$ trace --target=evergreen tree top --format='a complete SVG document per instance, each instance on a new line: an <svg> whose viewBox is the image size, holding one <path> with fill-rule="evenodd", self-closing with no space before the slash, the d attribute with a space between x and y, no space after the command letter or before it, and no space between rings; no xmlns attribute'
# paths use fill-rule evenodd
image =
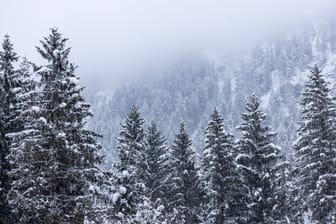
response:
<svg viewBox="0 0 336 224"><path fill-rule="evenodd" d="M214 131L215 131L216 133L223 132L224 127L222 115L221 117L219 110L215 107L212 114L210 116L210 120L206 129L206 133L209 134L209 132Z"/></svg>
<svg viewBox="0 0 336 224"><path fill-rule="evenodd" d="M321 70L315 65L311 70L310 74L308 75L309 79L305 86L305 89L302 95L302 99L301 103L302 109L302 120L300 123L299 131L299 135L306 134L303 139L299 138L297 142L294 143L294 146L298 144L307 144L307 140L302 140L308 137L312 140L318 136L324 138L332 139L336 135L335 122L336 112L336 108L335 99L330 96L330 90L328 86L329 83L326 81L322 74L322 70Z"/></svg>
<svg viewBox="0 0 336 224"><path fill-rule="evenodd" d="M265 113L260 110L259 108L261 103L259 99L256 95L252 94L246 104L245 110L248 111L242 114L243 123L237 128L242 131L243 136L248 137L246 136L250 134L257 130L259 132L264 133L268 133L269 138L270 137L275 135L275 133L268 132L271 130L268 126L262 127L262 121L264 121L266 117ZM252 138L256 138L258 136L249 136Z"/></svg>
<svg viewBox="0 0 336 224"><path fill-rule="evenodd" d="M36 47L37 50L44 59L48 60L48 62L54 62L63 60L68 58L71 48L66 48L66 43L68 39L67 38L63 38L61 33L59 32L57 28L50 28L51 32L48 36L43 38L44 39L39 42L42 44L42 47Z"/></svg>
<svg viewBox="0 0 336 224"><path fill-rule="evenodd" d="M166 140L162 132L159 128L156 122L152 121L151 121L147 128L146 133L146 139L148 143L148 144L153 145L162 145Z"/></svg>
<svg viewBox="0 0 336 224"><path fill-rule="evenodd" d="M13 45L13 44L10 39L10 36L7 34L6 34L3 41L2 46L3 51L1 55L3 58L8 60L9 61L17 61L18 59L18 57L16 53L12 51L14 50Z"/></svg>
<svg viewBox="0 0 336 224"><path fill-rule="evenodd" d="M137 141L142 139L144 135L143 124L144 124L144 120L142 117L138 107L134 106L133 106L128 114L126 119L121 123L122 128L120 132L121 137L123 137L129 140Z"/></svg>
<svg viewBox="0 0 336 224"><path fill-rule="evenodd" d="M327 103L328 98L330 97L329 94L330 91L328 87L328 84L324 78L322 74L322 70L321 70L315 65L311 70L311 71L308 76L310 80L306 83L304 92L303 93L303 98L301 104L301 105L305 106L303 105L314 106L312 105L307 105L311 102L315 102L318 104L322 105L323 103Z"/></svg>
<svg viewBox="0 0 336 224"><path fill-rule="evenodd" d="M158 127L155 121L152 120L149 124L147 130L154 133L158 131Z"/></svg>
<svg viewBox="0 0 336 224"><path fill-rule="evenodd" d="M178 148L182 146L182 148L184 147L188 147L192 145L192 142L190 138L186 129L186 126L184 121L181 121L180 125L179 130L175 137L173 148L178 147Z"/></svg>
<svg viewBox="0 0 336 224"><path fill-rule="evenodd" d="M10 37L7 33L7 35L5 35L2 45L2 51L0 51L0 70L4 71L6 73L13 73L14 68L13 63L14 61L15 63L18 59L18 57L16 53L14 52L13 45L10 39Z"/></svg>
<svg viewBox="0 0 336 224"><path fill-rule="evenodd" d="M259 99L256 95L252 94L249 98L250 99L246 102L245 111L246 109L247 113L243 113L242 117L244 119L242 120L256 119L258 118L263 120L265 118L265 114L259 110L260 103L261 103Z"/></svg>
<svg viewBox="0 0 336 224"><path fill-rule="evenodd" d="M130 120L137 121L141 121L143 124L143 119L142 119L140 111L138 107L134 105L133 105L129 113L128 114L127 119Z"/></svg>
<svg viewBox="0 0 336 224"><path fill-rule="evenodd" d="M211 113L211 117L210 115L212 121L221 121L219 122L220 124L223 120L217 107L215 107L212 114Z"/></svg>
<svg viewBox="0 0 336 224"><path fill-rule="evenodd" d="M192 146L192 141L189 135L184 122L182 121L180 125L179 129L175 137L172 147L171 146L172 151L172 155L176 157L175 159L178 161L183 161L187 162L188 166L195 167L196 154Z"/></svg>
<svg viewBox="0 0 336 224"><path fill-rule="evenodd" d="M308 75L312 82L310 83L313 83L318 84L318 83L322 84L326 83L322 75L322 69L319 69L317 65L313 65L315 66L311 69L311 71ZM309 86L309 83L308 84Z"/></svg>
<svg viewBox="0 0 336 224"><path fill-rule="evenodd" d="M6 96L8 101L12 101L8 99L12 99L13 95L10 93L11 89L17 87L17 74L14 68L14 61L15 63L18 59L18 58L17 54L13 51L13 44L11 43L9 35L5 35L4 41L3 41L2 45L3 51L0 51L0 71L2 71L2 74L0 78L3 86L3 90L6 92L7 96Z"/></svg>

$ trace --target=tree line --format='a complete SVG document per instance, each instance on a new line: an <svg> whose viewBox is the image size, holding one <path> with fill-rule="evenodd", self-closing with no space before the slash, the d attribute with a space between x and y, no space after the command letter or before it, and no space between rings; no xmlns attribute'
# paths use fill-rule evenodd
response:
<svg viewBox="0 0 336 224"><path fill-rule="evenodd" d="M132 107L121 125L116 149L117 157L112 170L101 170L100 165L104 160L98 140L102 136L87 128L86 122L92 114L82 95L83 88L79 84L79 77L75 74L76 66L69 61L70 48L66 46L67 39L63 37L56 28L52 28L50 34L42 39L37 50L46 65L38 65L24 58L20 61L7 34L4 39L0 55L0 223L36 224L45 223L93 223L198 224L263 223L267 224L298 223L336 223L336 109L335 98L331 96L328 84L317 66L312 68L301 98L301 119L298 125L297 140L293 143L294 157L286 158L274 139L276 135L269 126L265 125L266 114L260 109L260 99L253 94L248 98L238 129L240 134L237 138L230 132L217 108L211 113L205 132L205 144L200 157L195 151L185 123L181 121L172 144L168 146L163 130L153 120L146 124L137 106Z"/></svg>

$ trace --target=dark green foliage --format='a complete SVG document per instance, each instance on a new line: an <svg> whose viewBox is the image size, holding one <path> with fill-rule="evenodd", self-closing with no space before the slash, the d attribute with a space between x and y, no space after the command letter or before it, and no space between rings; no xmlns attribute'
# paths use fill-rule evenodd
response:
<svg viewBox="0 0 336 224"><path fill-rule="evenodd" d="M298 130L298 138L294 145L296 154L295 159L295 182L297 195L301 205L296 207L299 214L306 212L310 213L313 220L319 223L331 223L333 216L335 220L336 206L336 159L336 153L335 149L336 145L336 108L335 99L330 96L330 92L328 85L317 66L315 66L311 71L309 78L302 96L301 107L302 105L302 115L299 129Z"/></svg>
<svg viewBox="0 0 336 224"><path fill-rule="evenodd" d="M166 145L166 140L162 132L158 127L156 123L152 121L147 128L145 134L145 142L144 140L145 148L145 155L144 153L146 163L145 182L148 197L150 198L152 202L161 204L165 200L167 189L166 185L169 174L169 169L168 165L169 159L169 151Z"/></svg>
<svg viewBox="0 0 336 224"><path fill-rule="evenodd" d="M170 216L169 219L170 223L178 224L192 224L201 223L201 205L203 192L202 192L198 170L195 163L195 153L192 147L192 143L185 127L185 124L182 122L173 144L169 166L171 170L171 173L169 177L168 187L170 190L168 197L169 200L167 209Z"/></svg>
<svg viewBox="0 0 336 224"><path fill-rule="evenodd" d="M245 180L246 188L249 189L248 200L248 205L249 210L248 223L273 223L272 210L275 204L274 195L275 197L275 190L273 186L273 181L277 173L277 165L279 158L279 153L280 149L271 142L275 134L271 132L270 128L262 124L265 118L265 114L259 110L260 102L256 96L252 95L246 105L246 112L242 114L243 123L238 127L241 132L241 136L238 142L238 149L240 154L237 157L237 161L242 174Z"/></svg>
<svg viewBox="0 0 336 224"><path fill-rule="evenodd" d="M102 161L99 153L100 147L95 140L99 135L85 128L86 120L91 114L89 110L89 105L85 103L81 93L83 89L78 85L78 78L75 74L75 66L69 62L70 48L66 48L66 39L54 28L49 36L41 40L42 47L37 49L41 56L48 62L46 66L38 67L34 79L30 79L23 87L19 97L22 101L17 102L15 107L25 123L23 131L13 132L8 135L11 139L11 153L9 157L12 167L10 174L14 181L9 195L11 204L18 219L17 223L82 223L92 207L92 202L94 183L101 172L96 165ZM34 82L38 77L38 83Z"/></svg>
<svg viewBox="0 0 336 224"><path fill-rule="evenodd" d="M12 121L15 117L12 107L16 100L15 96L18 85L17 74L16 70L14 68L14 63L18 60L18 56L13 50L13 45L10 40L8 35L6 35L2 44L2 51L0 51L0 119L0 223L10 223L13 221L11 216L10 209L6 200L7 194L11 184L11 181L8 175L10 168L9 164L6 158L9 153L9 139L5 136L10 132L18 130L18 129Z"/></svg>
<svg viewBox="0 0 336 224"><path fill-rule="evenodd" d="M145 186L144 182L145 170L144 164L146 164L144 157L144 131L143 129L144 121L137 107L133 106L127 117L122 123L118 139L119 144L117 149L119 158L116 166L117 170L117 186L119 186L118 199L115 206L116 210L120 217L121 223L127 223L134 219L135 215L136 215L138 206L144 202L145 192Z"/></svg>
<svg viewBox="0 0 336 224"><path fill-rule="evenodd" d="M205 223L221 224L228 222L237 222L237 223L243 219L243 215L246 210L245 205L245 201L246 193L243 187L241 178L237 170L235 159L233 136L225 131L224 128L223 120L217 109L215 109L212 114L206 130L205 148L203 154L202 168L205 185L206 198L204 202L205 206Z"/></svg>

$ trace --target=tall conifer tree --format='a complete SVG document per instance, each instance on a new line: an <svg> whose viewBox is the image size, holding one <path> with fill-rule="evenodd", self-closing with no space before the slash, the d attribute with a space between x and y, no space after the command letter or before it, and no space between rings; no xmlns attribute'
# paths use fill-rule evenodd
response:
<svg viewBox="0 0 336 224"><path fill-rule="evenodd" d="M317 223L331 223L336 222L336 129L336 108L335 99L330 96L330 90L327 83L321 73L321 71L316 65L311 71L308 82L306 83L301 102L302 110L302 115L300 125L298 131L298 138L294 145L295 153L296 151L295 166L296 191L299 201L299 214L305 212L309 212L313 220Z"/></svg>
<svg viewBox="0 0 336 224"><path fill-rule="evenodd" d="M146 201L145 194L146 190L144 180L145 172L144 149L144 121L137 107L133 106L126 119L122 122L118 140L118 145L117 150L119 158L116 165L117 177L117 181L116 185L120 187L116 195L116 212L119 217L121 223L132 223L136 218L138 208Z"/></svg>
<svg viewBox="0 0 336 224"><path fill-rule="evenodd" d="M264 126L265 114L259 109L260 101L255 95L252 95L246 105L246 112L242 114L243 123L238 127L241 132L241 136L238 142L238 150L240 154L237 156L237 160L241 173L244 177L246 186L249 190L248 199L248 206L249 210L248 223L272 223L272 210L275 204L274 195L275 197L275 190L273 186L273 182L277 173L277 166L280 154L280 150L278 146L274 145L272 141L275 135L268 126Z"/></svg>
<svg viewBox="0 0 336 224"><path fill-rule="evenodd" d="M2 49L0 52L0 84L1 88L0 95L0 140L0 223L10 223L13 221L11 217L10 210L6 199L11 183L10 179L8 175L10 168L7 158L9 151L9 140L6 135L11 132L17 130L17 128L12 121L15 117L12 107L15 102L16 98L15 96L18 85L18 81L17 72L14 68L14 63L17 62L18 58L17 54L13 50L13 46L8 35L6 35L2 44Z"/></svg>
<svg viewBox="0 0 336 224"><path fill-rule="evenodd" d="M168 185L170 189L169 196L168 211L171 215L170 219L170 223L177 224L194 224L201 223L201 216L202 214L201 209L202 195L201 182L199 176L198 169L196 166L195 153L192 147L192 143L186 129L184 122L182 122L179 129L172 146L172 154L170 162L171 172Z"/></svg>
<svg viewBox="0 0 336 224"><path fill-rule="evenodd" d="M166 184L169 173L168 164L169 154L169 150L166 144L166 140L162 132L154 121L152 121L147 128L145 132L145 159L146 163L145 183L148 195L152 202L157 203L155 202L162 203L165 199L167 188Z"/></svg>
<svg viewBox="0 0 336 224"><path fill-rule="evenodd" d="M101 173L96 164L101 163L100 147L96 140L99 135L85 128L86 120L91 115L88 104L84 100L81 94L83 88L79 86L79 79L75 74L75 66L69 62L70 48L65 47L67 39L63 37L54 27L49 35L41 41L42 47L36 48L47 64L38 68L37 75L40 79L38 86L31 87L28 82L21 94L22 98L27 97L26 101L20 102L16 108L20 108L19 112L25 122L23 131L13 132L8 135L12 138L10 161L14 168L11 172L11 176L14 180L10 193L11 203L18 218L18 223L82 223L90 211L92 204L92 190L96 177Z"/></svg>
<svg viewBox="0 0 336 224"><path fill-rule="evenodd" d="M220 224L224 223L237 222L243 218L242 214L246 210L244 200L246 194L243 188L242 181L237 170L235 159L233 136L224 130L223 120L218 110L216 108L212 114L206 130L205 142L205 146L202 163L203 179L205 183L206 196L205 205L206 223Z"/></svg>

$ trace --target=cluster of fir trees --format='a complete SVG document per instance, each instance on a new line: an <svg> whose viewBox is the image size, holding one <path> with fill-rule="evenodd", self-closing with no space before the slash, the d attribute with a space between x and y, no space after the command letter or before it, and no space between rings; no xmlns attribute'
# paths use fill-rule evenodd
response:
<svg viewBox="0 0 336 224"><path fill-rule="evenodd" d="M202 223L210 224L235 223L263 223L268 224L287 223L310 223L323 224L336 222L336 115L335 99L330 96L330 90L318 67L316 65L311 71L302 96L302 119L299 124L297 141L293 144L295 152L294 157L287 160L281 154L281 149L273 143L275 134L270 127L264 125L265 115L260 109L260 101L254 94L249 98L242 116L242 123L238 128L241 136L236 140L225 128L222 117L216 108L211 115L205 133L205 145L202 157L197 159L184 123L181 123L171 147L167 147L164 136L155 123L151 122L146 129L138 108L133 107L123 123L118 140L119 161L116 165L116 178L122 190L116 193L116 201L120 223L183 223L187 224Z"/></svg>
<svg viewBox="0 0 336 224"><path fill-rule="evenodd" d="M285 206L286 197L283 186L282 178L286 167L282 161L279 148L272 143L275 134L271 132L270 128L262 124L265 118L264 113L259 110L260 101L252 94L246 106L246 113L242 114L243 122L239 128L243 134L236 142L231 134L225 130L223 120L218 110L216 108L211 115L205 134L205 146L202 158L198 159L183 121L181 123L172 145L169 149L161 131L153 121L145 129L144 122L137 107L133 107L123 123L118 140L119 161L116 165L116 172L119 186L122 186L123 192L117 192L116 204L119 204L120 223L133 223L135 219L143 223L184 223L188 224L201 223L274 223L286 221ZM138 208L145 204L150 211L144 216L138 213L145 211Z"/></svg>
<svg viewBox="0 0 336 224"><path fill-rule="evenodd" d="M93 197L96 185L101 182L105 174L97 166L102 160L100 153L100 147L97 141L98 134L85 128L87 118L91 115L88 104L83 101L82 93L83 88L79 86L79 79L75 73L76 66L69 61L70 48L66 47L66 41L56 29L51 29L51 33L41 41L41 47L36 48L46 65L37 65L24 58L18 66L19 56L13 51L13 46L8 35L5 36L0 53L0 173L0 224L71 223L78 224L90 219L95 213Z"/></svg>
<svg viewBox="0 0 336 224"><path fill-rule="evenodd" d="M259 108L261 102L253 94L249 99L239 127L240 137L236 140L224 127L224 122L218 110L213 110L205 132L205 145L202 157L198 158L193 148L185 124L181 123L171 147L167 147L164 135L155 122L151 122L147 127L137 107L133 107L124 121L118 139L118 158L112 172L103 172L97 166L103 161L97 141L99 135L85 128L86 119L91 115L88 104L84 102L73 63L69 62L70 48L65 47L66 41L56 29L51 29L51 33L41 41L41 47L36 48L47 65L40 66L23 59L18 69L14 68L18 58L8 37L4 39L0 53L0 160L0 223L79 223L169 223L173 224L216 223L302 223L309 221L316 223L334 223L336 215L336 114L335 99L331 97L328 85L317 66L312 69L302 97L302 118L298 132L298 139L294 144L295 156L291 162L286 162L280 153L280 148L273 143L275 135L270 128L264 125L265 115Z"/></svg>

